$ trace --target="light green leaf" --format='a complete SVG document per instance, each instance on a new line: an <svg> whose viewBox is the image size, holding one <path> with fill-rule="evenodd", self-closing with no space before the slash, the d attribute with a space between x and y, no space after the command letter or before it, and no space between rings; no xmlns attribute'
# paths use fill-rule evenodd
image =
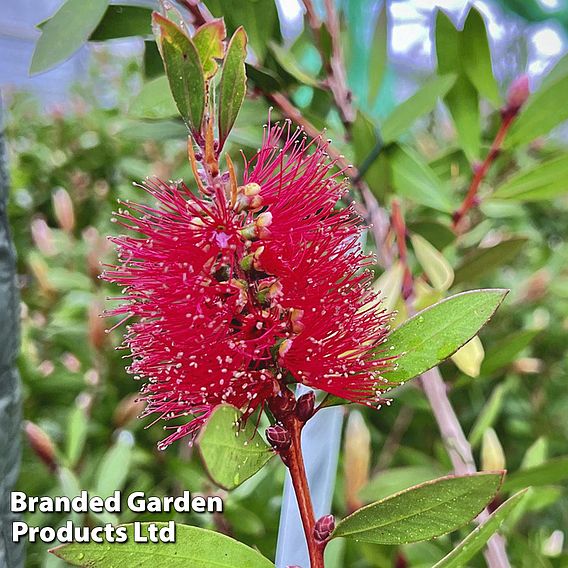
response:
<svg viewBox="0 0 568 568"><path fill-rule="evenodd" d="M454 285L465 283L478 281L483 276L495 268L504 266L513 259L518 257L519 253L524 247L527 241L526 238L519 237L503 241L493 247L485 248L478 248L471 253L466 255L455 271Z"/></svg>
<svg viewBox="0 0 568 568"><path fill-rule="evenodd" d="M480 94L485 97L497 108L501 107L503 103L496 80L493 73L490 49L484 20L480 13L473 7L467 17L460 43L463 69L472 83Z"/></svg>
<svg viewBox="0 0 568 568"><path fill-rule="evenodd" d="M176 25L159 14L155 13L153 15L158 43L161 47L161 51L171 92L181 115L190 130L195 133L200 131L205 107L205 84L204 73L199 55L191 39Z"/></svg>
<svg viewBox="0 0 568 568"><path fill-rule="evenodd" d="M229 490L235 488L260 470L274 455L271 449L264 441L252 423L248 421L243 429L239 429L235 426L242 415L236 408L224 404L215 410L202 429L197 441L206 468L213 481L221 487Z"/></svg>
<svg viewBox="0 0 568 568"><path fill-rule="evenodd" d="M415 150L407 146L393 145L386 150L391 167L392 173L391 183L397 194L408 198L419 204L444 212L451 212L453 207L448 188Z"/></svg>
<svg viewBox="0 0 568 568"><path fill-rule="evenodd" d="M524 202L552 199L568 192L568 157L564 155L557 158L539 163L532 167L521 171L512 176L496 189L491 197L495 199L510 199Z"/></svg>
<svg viewBox="0 0 568 568"><path fill-rule="evenodd" d="M453 531L463 526L476 517L495 496L502 482L503 473L480 473L472 475L444 477L413 487L373 504L364 507L339 522L331 538L343 537L380 544L401 544L430 539Z"/></svg>
<svg viewBox="0 0 568 568"><path fill-rule="evenodd" d="M435 564L433 568L463 568L484 546L495 532L497 532L503 523L514 511L525 497L527 491L523 491L514 495L493 512L484 522L477 527L445 557L442 560Z"/></svg>
<svg viewBox="0 0 568 568"><path fill-rule="evenodd" d="M407 466L405 467L398 467L379 472L365 485L359 493L359 497L366 503L379 500L418 484L435 479L443 473L432 466Z"/></svg>
<svg viewBox="0 0 568 568"><path fill-rule="evenodd" d="M539 332L539 330L523 330L512 333L488 347L481 369L482 376L488 376L505 367L513 361L517 355L523 351L531 342Z"/></svg>
<svg viewBox="0 0 568 568"><path fill-rule="evenodd" d="M133 540L134 532L133 524L127 525L128 541L123 543L74 543L58 546L50 551L57 556L65 560L72 565L93 568L165 568L233 568L237 566L251 568L275 568L272 563L255 550L225 535L201 528L180 524L176 524L176 543L154 543L141 546ZM155 523L159 529L169 526L164 522ZM141 523L145 534L150 523Z"/></svg>
<svg viewBox="0 0 568 568"><path fill-rule="evenodd" d="M448 74L443 76L435 76L424 83L416 93L396 107L392 112L384 121L381 128L381 132L383 139L386 143L394 141L407 132L417 119L433 111L436 106L437 102L445 96L455 83L457 75L453 74Z"/></svg>
<svg viewBox="0 0 568 568"><path fill-rule="evenodd" d="M84 409L79 406L75 406L71 411L67 421L66 454L69 464L72 468L78 462L82 452L86 438L88 426L88 418Z"/></svg>
<svg viewBox="0 0 568 568"><path fill-rule="evenodd" d="M516 491L525 487L534 486L549 485L567 481L568 479L568 456L564 456L552 459L538 466L520 470L508 476L504 489L508 491Z"/></svg>
<svg viewBox="0 0 568 568"><path fill-rule="evenodd" d="M219 116L219 139L220 149L223 147L224 143L232 128L242 105L246 94L246 80L245 61L247 53L247 34L241 26L234 34L227 48L222 73L220 87Z"/></svg>
<svg viewBox="0 0 568 568"><path fill-rule="evenodd" d="M472 338L491 317L503 300L508 291L499 289L469 291L449 297L420 312L394 330L388 337L386 342L381 348L381 352L400 355L397 360L398 367L386 375L390 382L402 383L425 372L450 356Z"/></svg>
<svg viewBox="0 0 568 568"><path fill-rule="evenodd" d="M284 70L301 83L306 85L315 87L318 86L318 82L315 77L309 74L300 67L289 50L286 49L272 41L269 47L277 62L281 65Z"/></svg>
<svg viewBox="0 0 568 568"><path fill-rule="evenodd" d="M449 289L454 279L454 273L452 267L443 255L437 249L421 236L417 234L412 234L411 239L413 249L419 263L435 289L445 291Z"/></svg>
<svg viewBox="0 0 568 568"><path fill-rule="evenodd" d="M469 440L472 446L475 447L480 443L484 433L487 429L493 425L502 409L505 395L509 387L508 383L498 384L493 391L489 399L483 408L472 428L469 436Z"/></svg>
<svg viewBox="0 0 568 568"><path fill-rule="evenodd" d="M224 47L223 42L226 37L226 31L223 19L215 19L201 26L194 35L193 41L198 53L203 67L205 78L209 79L216 73L218 66L216 59L221 59L224 54Z"/></svg>
<svg viewBox="0 0 568 568"><path fill-rule="evenodd" d="M369 78L368 93L368 103L371 108L375 104L383 79L387 67L388 59L388 18L386 6L386 2L383 2L374 31L373 38L369 55L369 63L368 74Z"/></svg>
<svg viewBox="0 0 568 568"><path fill-rule="evenodd" d="M94 494L100 497L105 498L113 494L114 491L122 489L129 474L130 465L132 456L132 449L134 442L131 432L124 431L120 433L116 442L106 453L102 459L97 472Z"/></svg>
<svg viewBox="0 0 568 568"><path fill-rule="evenodd" d="M136 36L141 36L143 37L152 35L152 28L151 24L152 12L150 9L137 6L121 5L110 5L106 11L103 18L97 27L90 36L90 41L105 41L111 39Z"/></svg>
<svg viewBox="0 0 568 568"><path fill-rule="evenodd" d="M565 103L566 93L568 89L568 73L557 73L553 71L554 75L552 80L545 83L528 100L518 117L513 124L504 142L505 148L511 148L529 143L536 138L547 134L554 128L568 119L568 107Z"/></svg>
<svg viewBox="0 0 568 568"><path fill-rule="evenodd" d="M67 0L55 14L41 26L41 35L35 47L30 68L30 74L34 75L51 69L69 58L88 40L90 35L97 27L107 10L108 0L91 0L87 3L82 0Z"/></svg>
<svg viewBox="0 0 568 568"><path fill-rule="evenodd" d="M528 448L524 456L520 468L525 469L538 466L545 462L548 456L548 441L545 436L541 436Z"/></svg>
<svg viewBox="0 0 568 568"><path fill-rule="evenodd" d="M129 110L130 115L137 118L157 119L174 117L179 115L177 107L170 90L167 77L163 75L145 83L140 92L131 103Z"/></svg>
<svg viewBox="0 0 568 568"><path fill-rule="evenodd" d="M478 377L480 373L480 369L484 358L484 348L478 336L475 336L455 353L452 356L452 360L460 371L471 377Z"/></svg>

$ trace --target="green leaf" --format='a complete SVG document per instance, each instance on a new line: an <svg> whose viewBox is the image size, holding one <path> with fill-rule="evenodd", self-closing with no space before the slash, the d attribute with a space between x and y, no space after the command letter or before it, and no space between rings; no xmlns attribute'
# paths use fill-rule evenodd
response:
<svg viewBox="0 0 568 568"><path fill-rule="evenodd" d="M368 103L370 107L374 106L380 89L387 66L388 60L388 19L386 2L383 2L374 31L373 38L369 55L369 63L368 74L369 78L368 93Z"/></svg>
<svg viewBox="0 0 568 568"><path fill-rule="evenodd" d="M90 41L104 41L112 39L137 36L152 36L152 31L151 21L152 15L152 10L138 6L118 5L109 5L101 21L90 37Z"/></svg>
<svg viewBox="0 0 568 568"><path fill-rule="evenodd" d="M143 546L133 540L134 529L132 524L122 525L127 527L128 539L125 543L73 543L59 546L49 551L73 565L94 568L166 568L234 568L235 566L251 568L275 568L272 563L255 550L225 535L201 528L180 524L176 524L176 543L154 543ZM154 523L160 529L169 525L164 522ZM142 523L143 534L146 534L147 526L151 523Z"/></svg>
<svg viewBox="0 0 568 568"><path fill-rule="evenodd" d="M227 48L225 59L223 66L220 88L219 115L219 141L221 149L233 126L243 102L246 94L246 80L245 61L247 53L247 34L241 26L234 34Z"/></svg>
<svg viewBox="0 0 568 568"><path fill-rule="evenodd" d="M502 242L490 248L478 248L471 253L466 255L455 271L454 285L465 283L478 281L481 277L495 269L507 265L509 261L518 257L519 253L524 247L527 242L527 238L513 238Z"/></svg>
<svg viewBox="0 0 568 568"><path fill-rule="evenodd" d="M407 466L401 467L393 468L380 472L372 478L362 489L359 493L359 497L366 503L380 499L409 488L411 486L435 479L442 473L433 467L429 466Z"/></svg>
<svg viewBox="0 0 568 568"><path fill-rule="evenodd" d="M191 39L178 27L172 22L154 12L153 19L155 24L157 39L165 65L166 73L172 94L181 115L190 130L194 133L200 132L205 106L205 83L204 74L199 55Z"/></svg>
<svg viewBox="0 0 568 568"><path fill-rule="evenodd" d="M103 498L110 496L117 490L121 490L129 474L129 470L132 456L132 449L134 442L131 433L124 431L119 435L117 442L106 452L102 459L97 472L94 494Z"/></svg>
<svg viewBox="0 0 568 568"><path fill-rule="evenodd" d="M481 368L481 375L487 376L492 374L511 363L517 355L523 351L539 333L540 330L522 330L508 335L501 340L491 345L487 350L485 358Z"/></svg>
<svg viewBox="0 0 568 568"><path fill-rule="evenodd" d="M79 406L75 406L71 411L67 421L66 454L70 466L73 467L78 461L81 455L87 435L88 423L88 417L84 409Z"/></svg>
<svg viewBox="0 0 568 568"><path fill-rule="evenodd" d="M168 118L178 116L178 110L170 90L167 76L163 75L145 83L140 92L132 101L129 108L129 114L134 117L139 118L157 119Z"/></svg>
<svg viewBox="0 0 568 568"><path fill-rule="evenodd" d="M108 5L108 0L91 0L87 3L82 0L67 0L55 14L41 26L41 35L35 47L30 68L30 74L34 75L49 70L71 57L89 38L92 33L97 27L104 15Z"/></svg>
<svg viewBox="0 0 568 568"><path fill-rule="evenodd" d="M275 43L276 42L271 42L269 47L276 60L284 70L302 84L314 87L318 87L318 82L315 77L309 74L300 67L290 51Z"/></svg>
<svg viewBox="0 0 568 568"><path fill-rule="evenodd" d="M486 98L497 108L501 107L503 103L496 80L493 73L490 49L484 19L476 9L471 8L465 22L460 44L462 61L462 66L471 82L480 94Z"/></svg>
<svg viewBox="0 0 568 568"><path fill-rule="evenodd" d="M530 97L520 114L513 124L504 143L505 148L510 148L526 144L538 137L547 134L554 128L568 119L568 107L565 103L565 99L568 88L568 73L555 73L552 80L544 83L539 90Z"/></svg>
<svg viewBox="0 0 568 568"><path fill-rule="evenodd" d="M539 466L546 461L548 454L548 441L545 436L541 436L528 448L523 457L520 468L523 469Z"/></svg>
<svg viewBox="0 0 568 568"><path fill-rule="evenodd" d="M397 194L408 198L419 204L444 212L452 212L453 206L448 188L415 150L407 146L393 145L386 150L391 168L391 183Z"/></svg>
<svg viewBox="0 0 568 568"><path fill-rule="evenodd" d="M488 289L464 292L445 299L421 311L390 333L385 344L381 348L381 352L400 355L397 360L398 367L387 375L389 382L402 383L425 372L450 356L471 339L491 317L509 291L500 289Z"/></svg>
<svg viewBox="0 0 568 568"><path fill-rule="evenodd" d="M455 233L446 225L431 219L425 218L421 218L414 221L410 221L408 224L408 228L410 232L419 234L427 240L439 250L443 250L448 245L455 241L456 237Z"/></svg>
<svg viewBox="0 0 568 568"><path fill-rule="evenodd" d="M493 425L502 409L505 398L505 395L509 388L508 382L498 385L493 391L488 401L487 401L473 426L469 435L469 440L472 446L475 447L481 442L483 435L487 429Z"/></svg>
<svg viewBox="0 0 568 568"><path fill-rule="evenodd" d="M427 540L453 531L463 526L476 517L495 496L502 482L503 473L478 473L472 475L443 477L411 488L360 509L340 522L333 533L332 538L342 537L379 544L400 544Z"/></svg>
<svg viewBox="0 0 568 568"><path fill-rule="evenodd" d="M417 119L431 112L435 109L437 102L445 96L455 83L457 77L454 73L441 76L435 76L424 83L416 93L406 100L398 105L384 121L381 128L381 132L383 139L386 143L394 141L407 132Z"/></svg>
<svg viewBox="0 0 568 568"><path fill-rule="evenodd" d="M241 26L245 29L250 40L251 46L257 56L260 63L264 61L271 40L279 42L281 38L278 13L275 0L240 0L236 2L232 0L205 0L205 4L214 16L219 18L224 17L229 33L233 33Z"/></svg>
<svg viewBox="0 0 568 568"><path fill-rule="evenodd" d="M538 466L521 470L509 475L503 489L509 491L516 491L525 487L547 485L560 483L568 480L568 456L565 456L552 459Z"/></svg>
<svg viewBox="0 0 568 568"><path fill-rule="evenodd" d="M552 199L568 192L568 157L564 155L547 161L541 162L530 168L522 170L508 179L496 189L491 197L495 199L510 199L525 202Z"/></svg>
<svg viewBox="0 0 568 568"><path fill-rule="evenodd" d="M502 524L519 505L521 501L525 498L526 492L525 490L514 495L499 507L481 524L477 527L445 557L442 560L435 564L433 568L463 568L485 545L494 533L498 531Z"/></svg>
<svg viewBox="0 0 568 568"><path fill-rule="evenodd" d="M215 410L202 429L198 438L198 445L206 468L213 481L221 487L229 490L235 488L260 470L274 455L251 422L247 422L244 429L237 429L236 425L242 414L235 408L224 404Z"/></svg>
<svg viewBox="0 0 568 568"><path fill-rule="evenodd" d="M199 55L206 79L210 79L216 73L218 66L216 59L221 59L224 54L224 46L223 42L226 37L226 31L223 19L217 19L206 23L199 28L193 37L193 41Z"/></svg>
<svg viewBox="0 0 568 568"><path fill-rule="evenodd" d="M420 235L415 234L411 236L412 246L417 259L434 288L441 291L445 291L449 289L454 279L454 273L452 267L443 255L432 245Z"/></svg>

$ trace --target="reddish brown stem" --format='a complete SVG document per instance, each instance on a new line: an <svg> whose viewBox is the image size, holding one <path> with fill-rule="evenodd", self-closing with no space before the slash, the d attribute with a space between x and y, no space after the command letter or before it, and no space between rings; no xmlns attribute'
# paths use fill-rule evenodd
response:
<svg viewBox="0 0 568 568"><path fill-rule="evenodd" d="M479 203L478 192L481 184L485 178L491 166L501 151L502 146L507 133L516 116L517 112L504 112L502 122L488 153L483 162L475 167L474 175L465 198L453 217L452 229L459 233L460 225L467 213Z"/></svg>
<svg viewBox="0 0 568 568"><path fill-rule="evenodd" d="M324 562L323 558L324 548L324 544L316 542L314 535L315 517L309 489L301 447L301 423L295 416L291 416L285 425L291 436L291 447L281 456L289 470L296 497L307 544L311 568L324 568Z"/></svg>
<svg viewBox="0 0 568 568"><path fill-rule="evenodd" d="M391 226L395 234L396 238L400 261L403 267L404 273L402 287L403 298L406 300L413 294L413 277L408 262L408 252L406 243L407 233L406 225L404 219L398 199L393 199L391 206L392 210L391 217Z"/></svg>

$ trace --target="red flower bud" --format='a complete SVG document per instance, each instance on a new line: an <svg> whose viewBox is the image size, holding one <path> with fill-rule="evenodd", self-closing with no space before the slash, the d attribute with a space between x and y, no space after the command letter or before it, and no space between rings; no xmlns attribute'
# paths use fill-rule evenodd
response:
<svg viewBox="0 0 568 568"><path fill-rule="evenodd" d="M313 532L315 540L319 542L324 542L330 537L332 533L335 528L335 521L333 515L325 515L316 521Z"/></svg>
<svg viewBox="0 0 568 568"><path fill-rule="evenodd" d="M510 85L507 96L507 105L506 110L511 113L516 114L526 102L530 94L529 77L523 74L515 79Z"/></svg>
<svg viewBox="0 0 568 568"><path fill-rule="evenodd" d="M297 402L296 409L296 415L301 422L305 422L311 418L314 414L315 398L315 391L310 391L299 398Z"/></svg>
<svg viewBox="0 0 568 568"><path fill-rule="evenodd" d="M57 468L56 455L56 450L50 437L45 432L45 431L35 424L29 421L26 421L24 427L26 436L31 447L35 453L51 471L55 471Z"/></svg>
<svg viewBox="0 0 568 568"><path fill-rule="evenodd" d="M285 452L290 448L291 444L291 437L289 431L280 425L274 425L266 428L266 436L269 442L272 446L277 452Z"/></svg>

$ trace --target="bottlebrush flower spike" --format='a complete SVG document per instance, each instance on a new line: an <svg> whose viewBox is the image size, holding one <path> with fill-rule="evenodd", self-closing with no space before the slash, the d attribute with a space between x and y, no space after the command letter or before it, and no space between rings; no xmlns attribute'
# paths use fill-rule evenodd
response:
<svg viewBox="0 0 568 568"><path fill-rule="evenodd" d="M134 357L128 371L147 381L143 390L147 403L145 415L155 414L165 420L190 417L160 444L161 449L184 436L193 437L217 405L228 403L244 410L246 417L256 409L277 401L289 382L298 382L356 402L372 405L381 403L380 393L390 386L381 374L391 366L392 357L376 354L386 335L389 318L371 291L370 258L363 254L360 243L361 221L352 208L334 209L346 187L326 153L327 144L319 140L307 142L301 130L292 131L289 122L265 127L262 147L250 162L245 162L242 184L238 186L230 158L228 173L214 178L200 175L198 196L184 184L147 181L143 187L157 202L157 206L130 203L115 216L132 234L112 238L118 249L119 265L106 271L103 278L121 285L126 303L110 312L125 321L134 318L124 338Z"/></svg>

